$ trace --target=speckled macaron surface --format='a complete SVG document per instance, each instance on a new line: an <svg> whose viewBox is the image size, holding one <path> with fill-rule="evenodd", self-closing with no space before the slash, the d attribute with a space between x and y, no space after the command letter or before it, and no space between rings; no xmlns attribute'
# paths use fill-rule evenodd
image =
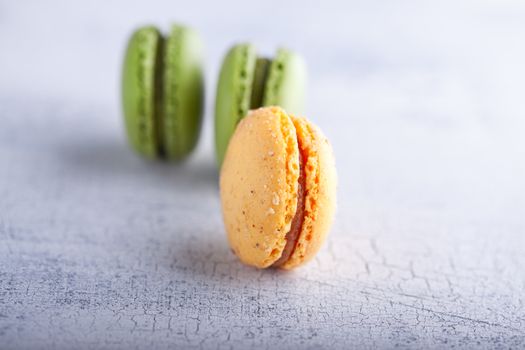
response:
<svg viewBox="0 0 525 350"><path fill-rule="evenodd" d="M197 33L189 28L178 25L172 25L169 34L165 37L154 26L147 26L137 29L129 40L124 59L122 74L122 102L126 131L130 145L138 153L148 158L180 159L188 155L196 145L200 129L203 111L204 89L202 67L203 45Z"/></svg>
<svg viewBox="0 0 525 350"><path fill-rule="evenodd" d="M229 143L220 175L220 188L223 217L230 245L235 254L245 263L259 268L274 267L290 269L303 264L314 257L324 242L332 223L336 204L336 173L332 150L328 141L319 129L306 119L287 114L284 110L278 107L266 107L251 111L238 125Z"/></svg>
<svg viewBox="0 0 525 350"><path fill-rule="evenodd" d="M306 66L301 56L289 50L282 48L278 49L276 55L272 58L259 57L253 45L245 43L233 46L228 52L222 64L218 82L215 109L215 138L217 162L221 165L230 139L238 123L250 110L265 106L278 105L293 113L303 114L306 79Z"/></svg>

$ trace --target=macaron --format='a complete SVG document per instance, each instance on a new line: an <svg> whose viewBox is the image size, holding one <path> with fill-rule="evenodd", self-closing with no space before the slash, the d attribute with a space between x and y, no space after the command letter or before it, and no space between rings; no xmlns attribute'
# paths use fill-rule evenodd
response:
<svg viewBox="0 0 525 350"><path fill-rule="evenodd" d="M172 25L169 34L165 37L153 26L141 27L134 32L128 42L122 70L122 101L127 137L133 149L138 153L148 158L181 159L188 155L196 145L200 130L203 110L204 90L202 67L203 45L197 33L189 28L179 25Z"/></svg>
<svg viewBox="0 0 525 350"><path fill-rule="evenodd" d="M333 220L336 204L336 172L333 154L330 144L319 128L305 118L295 116L278 107L266 107L251 111L239 123L229 143L220 174L220 192L223 218L229 242L233 252L246 264L261 268L274 267L289 269L299 266L312 259L325 241Z"/></svg>
<svg viewBox="0 0 525 350"><path fill-rule="evenodd" d="M301 56L287 49L280 48L273 59L258 56L255 47L249 43L234 45L226 55L222 64L218 81L215 109L215 136L217 161L220 168L223 161L227 146L237 124L250 110L265 106L278 105L292 113L303 114L306 77L306 66Z"/></svg>

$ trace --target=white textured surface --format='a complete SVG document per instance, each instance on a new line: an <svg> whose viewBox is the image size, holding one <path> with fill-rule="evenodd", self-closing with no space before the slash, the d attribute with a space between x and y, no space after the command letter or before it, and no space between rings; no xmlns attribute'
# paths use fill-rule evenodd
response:
<svg viewBox="0 0 525 350"><path fill-rule="evenodd" d="M195 1L178 5L168 1L129 6L123 2L21 2L0 3L0 267L0 349L39 348L376 348L380 347L437 348L521 348L525 346L525 102L525 48L525 8L522 2L501 1L469 2L442 1L429 7L418 1L350 3L326 3L322 9L299 2L268 2L246 6L226 0L218 8ZM197 154L181 166L144 162L130 153L123 139L118 101L118 78L122 49L131 28L145 20L163 24L172 19L187 22L200 30L208 45L208 106L212 105L217 67L226 48L237 39L252 39L268 52L279 42L306 54L311 73L308 112L334 142L340 178L338 215L329 242L312 264L291 273L255 270L241 265L228 249L221 221L211 139L211 113L208 107L205 131Z"/></svg>

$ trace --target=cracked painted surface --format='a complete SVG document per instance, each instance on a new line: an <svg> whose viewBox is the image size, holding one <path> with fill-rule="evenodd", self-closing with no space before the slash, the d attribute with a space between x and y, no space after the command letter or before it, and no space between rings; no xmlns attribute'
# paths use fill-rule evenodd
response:
<svg viewBox="0 0 525 350"><path fill-rule="evenodd" d="M356 49L349 53L345 43L330 42L332 50L341 57L355 57L347 63L317 51L323 44L315 32L303 39L292 26L287 33L311 63L310 115L333 141L340 176L338 216L326 246L311 264L292 272L257 270L241 265L228 248L220 215L217 180L213 159L209 113L203 143L195 157L179 167L143 161L132 155L124 143L115 91L102 87L95 92L71 82L65 87L53 81L43 93L19 88L43 70L0 72L0 210L0 349L185 348L221 349L270 348L518 348L525 347L525 161L525 148L522 98L512 99L525 77L523 50L490 55L494 47L504 50L525 34L525 26L509 14L525 12L521 6L508 4L495 11L495 5L457 9L451 14L449 4L432 10L433 16L423 20L435 26L445 17L452 30L426 33L424 40L411 34L416 22L404 26L387 16L383 25L396 27L401 53L369 32L361 38L337 34ZM123 13L120 24L110 25L119 6L109 4L107 15L86 8L88 18L95 15L105 31L115 33L107 39L85 35L87 48L104 47L112 67L93 61L106 75L89 79L90 71L82 73L91 84L100 79L110 86L120 57L118 46L136 20ZM14 4L3 4L6 21L0 21L0 39L22 58L27 40L10 41L5 22L21 29L25 22ZM218 62L225 48L218 44L232 33L210 28L189 7L187 17L201 24L210 44L210 61ZM351 30L366 25L357 18L373 18L379 10L357 7ZM477 40L462 24L478 30L504 33ZM324 20L341 18L337 11L327 9ZM59 51L66 33L50 46ZM316 10L307 8L302 15L311 19ZM417 7L413 10L423 16L427 9ZM253 35L267 41L266 32ZM65 82L69 65L63 65ZM465 44L469 50L456 53Z"/></svg>

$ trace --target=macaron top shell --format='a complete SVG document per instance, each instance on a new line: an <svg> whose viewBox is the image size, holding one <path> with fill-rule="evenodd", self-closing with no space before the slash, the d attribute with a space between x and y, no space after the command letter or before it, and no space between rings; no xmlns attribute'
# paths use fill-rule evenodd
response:
<svg viewBox="0 0 525 350"><path fill-rule="evenodd" d="M280 259L287 244L287 236L298 208L298 181L302 165L305 175L304 215L297 240L290 256L280 267L287 269L297 266L311 259L322 245L330 226L335 209L335 168L330 146L319 130L306 120L289 115L279 107L269 107L252 111L239 124L231 139L221 171L220 186L223 216L230 244L234 252L244 263L261 268L270 267ZM298 158L301 152L302 161Z"/></svg>
<svg viewBox="0 0 525 350"><path fill-rule="evenodd" d="M218 82L215 110L215 131L216 151L218 163L221 164L230 138L234 131L237 124L246 114L250 108L250 102L256 62L256 52L254 47L249 44L240 44L231 48L224 59L221 69Z"/></svg>
<svg viewBox="0 0 525 350"><path fill-rule="evenodd" d="M126 130L130 144L137 152L149 158L155 157L158 151L158 146L156 134L155 117L158 107L155 83L159 65L158 54L161 49L161 36L156 28L149 26L137 30L130 39L126 51L122 76L122 96Z"/></svg>

